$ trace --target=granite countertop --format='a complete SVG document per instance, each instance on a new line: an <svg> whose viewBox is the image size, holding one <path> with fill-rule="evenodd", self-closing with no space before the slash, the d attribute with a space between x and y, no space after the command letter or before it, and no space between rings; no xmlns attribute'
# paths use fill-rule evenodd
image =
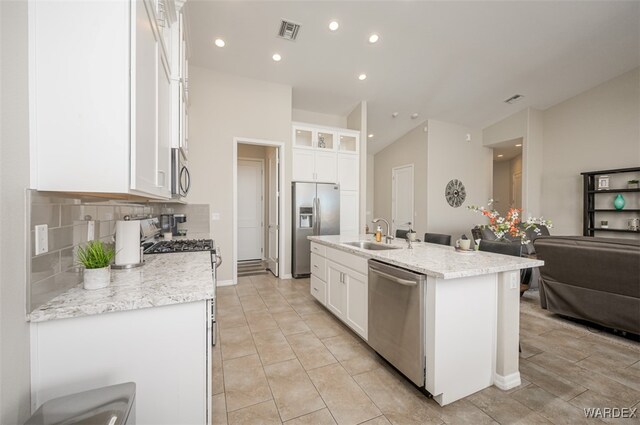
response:
<svg viewBox="0 0 640 425"><path fill-rule="evenodd" d="M333 236L308 236L311 241L333 248L401 267L431 276L446 279L474 276L537 267L544 265L544 261L518 257L508 256L480 251L464 252L457 252L453 247L428 243L413 243L413 249L408 249L406 240L393 240L391 244L402 248L378 251L367 250L352 246L344 245L345 242L366 241L373 241L372 236L347 236L335 235Z"/></svg>
<svg viewBox="0 0 640 425"><path fill-rule="evenodd" d="M84 290L81 285L74 287L31 312L27 317L27 321L38 322L100 314L111 312L132 310L206 300L215 298L211 265L211 255L209 251L199 252L155 254L144 256L145 264L138 268L126 270L112 270L110 286L96 290Z"/></svg>

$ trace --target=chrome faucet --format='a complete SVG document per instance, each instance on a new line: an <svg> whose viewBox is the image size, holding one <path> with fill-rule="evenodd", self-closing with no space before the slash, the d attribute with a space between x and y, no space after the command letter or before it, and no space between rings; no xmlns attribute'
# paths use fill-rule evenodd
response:
<svg viewBox="0 0 640 425"><path fill-rule="evenodd" d="M390 244L391 242L394 238L393 236L389 235L390 226L387 220L383 218L375 218L371 221L376 224L381 221L386 224L386 232L384 236L386 244Z"/></svg>

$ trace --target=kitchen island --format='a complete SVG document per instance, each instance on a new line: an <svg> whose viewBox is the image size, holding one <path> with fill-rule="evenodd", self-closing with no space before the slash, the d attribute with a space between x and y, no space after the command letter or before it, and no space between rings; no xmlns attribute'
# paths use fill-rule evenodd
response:
<svg viewBox="0 0 640 425"><path fill-rule="evenodd" d="M411 250L405 240L394 240L390 249L364 249L353 242L372 242L371 237L311 236L311 255L312 272L311 281L311 294L367 342L369 317L373 312L369 311L368 260L374 260L426 276L423 320L425 367L424 387L440 405L445 405L492 385L504 390L516 387L521 383L518 364L519 354L519 307L520 269L542 266L542 261L482 252L457 252L453 247L424 243L414 243ZM385 248L380 244L372 248Z"/></svg>
<svg viewBox="0 0 640 425"><path fill-rule="evenodd" d="M79 286L70 289L31 312L27 318L31 323L31 359L32 409L53 398L98 387L134 381L136 385L136 424L203 424L211 421L211 351L212 333L211 312L215 304L211 257L209 251L198 252L145 255L145 265L129 270L113 270L109 287L88 291Z"/></svg>

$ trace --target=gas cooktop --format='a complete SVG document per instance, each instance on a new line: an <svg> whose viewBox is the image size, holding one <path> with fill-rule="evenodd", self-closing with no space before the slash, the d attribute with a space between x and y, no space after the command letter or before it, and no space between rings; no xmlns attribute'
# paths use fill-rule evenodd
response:
<svg viewBox="0 0 640 425"><path fill-rule="evenodd" d="M214 242L212 239L188 239L184 240L179 240L161 241L157 242L152 245L145 248L143 253L148 254L168 253L185 252L210 251L215 251Z"/></svg>

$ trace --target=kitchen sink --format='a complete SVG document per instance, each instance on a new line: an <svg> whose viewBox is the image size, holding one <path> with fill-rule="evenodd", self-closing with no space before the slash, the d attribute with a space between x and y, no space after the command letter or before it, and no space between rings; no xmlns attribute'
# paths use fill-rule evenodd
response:
<svg viewBox="0 0 640 425"><path fill-rule="evenodd" d="M364 241L358 242L347 242L342 244L368 250L387 250L400 249L400 247L396 246L376 243Z"/></svg>

